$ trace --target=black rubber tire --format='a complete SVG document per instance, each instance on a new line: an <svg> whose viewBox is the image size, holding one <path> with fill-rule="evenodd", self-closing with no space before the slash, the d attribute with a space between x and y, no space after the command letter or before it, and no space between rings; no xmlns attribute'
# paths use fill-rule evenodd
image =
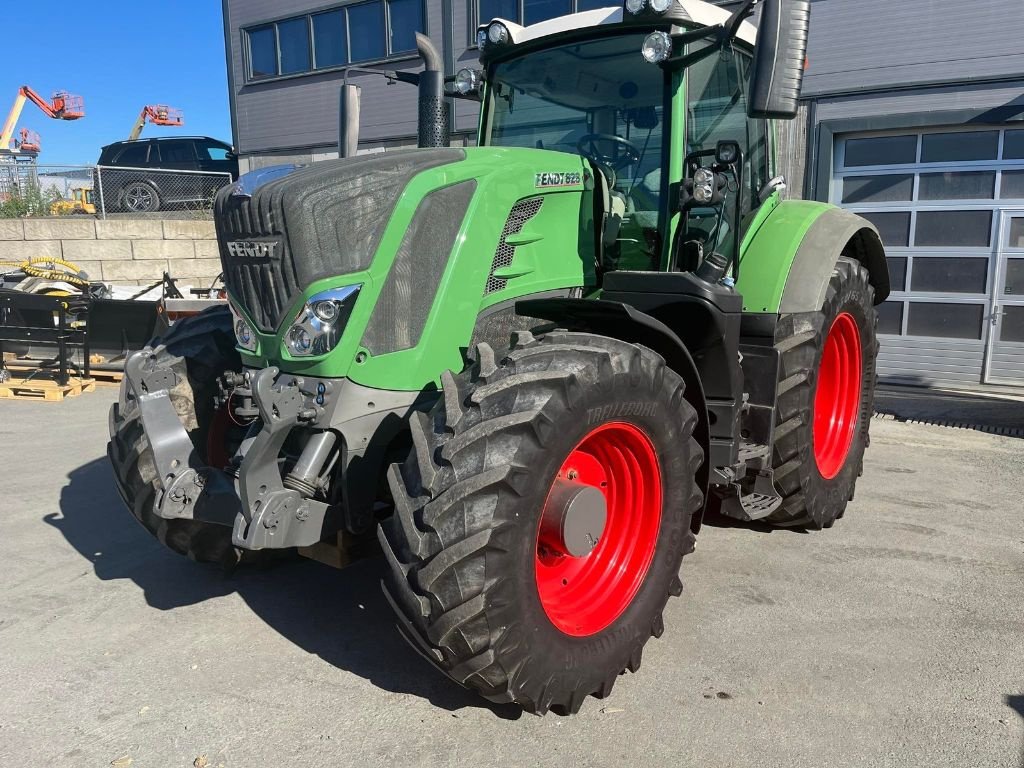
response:
<svg viewBox="0 0 1024 768"><path fill-rule="evenodd" d="M119 207L121 211L128 213L151 213L158 212L161 208L161 200L159 192L153 184L147 181L131 181L124 187L119 196ZM127 201L129 193L134 187L142 189L150 195L150 202L144 207L131 207Z"/></svg>
<svg viewBox="0 0 1024 768"><path fill-rule="evenodd" d="M134 517L165 546L196 561L229 565L238 564L243 554L233 546L230 527L188 520L166 520L154 514L153 507L157 486L153 456L137 407L123 383L119 401L111 408L108 454L125 501ZM170 393L173 404L200 456L205 459L207 434L214 416L214 398L219 377L227 370L241 370L241 360L236 350L231 313L226 307L218 306L175 323L166 336L149 342L153 355L161 361L171 361L179 382Z"/></svg>
<svg viewBox="0 0 1024 768"><path fill-rule="evenodd" d="M704 503L696 478L704 453L692 436L698 416L684 397L684 383L654 351L614 339L579 333L557 332L536 340L529 332L516 335L511 350L499 360L488 344L478 345L475 364L461 375L444 374L442 397L432 412L412 420L413 450L405 465L391 467L389 477L396 513L382 523L379 534L390 567L384 586L404 634L425 657L454 680L495 702L513 702L533 713L577 713L587 695L606 697L622 670L638 671L645 643L664 632L662 613L669 596L682 594L679 570L682 557L695 547L689 521ZM587 637L572 637L558 630L545 613L538 594L534 569L538 522L550 485L566 456L592 428L606 422L629 422L651 438L662 466L663 512L654 557L640 590L620 616L606 629Z"/></svg>
<svg viewBox="0 0 1024 768"><path fill-rule="evenodd" d="M867 269L855 259L841 256L832 275L822 309L818 312L782 315L777 326L775 347L782 353L773 460L776 486L785 499L781 507L765 520L773 525L788 527L829 528L844 515L849 501L853 498L858 477L862 474L864 453L868 445L877 374L877 315L874 304L874 292ZM854 440L842 469L836 477L826 480L819 471L814 456L813 431L816 384L826 335L837 317L844 312L855 318L860 334L863 361L860 410Z"/></svg>

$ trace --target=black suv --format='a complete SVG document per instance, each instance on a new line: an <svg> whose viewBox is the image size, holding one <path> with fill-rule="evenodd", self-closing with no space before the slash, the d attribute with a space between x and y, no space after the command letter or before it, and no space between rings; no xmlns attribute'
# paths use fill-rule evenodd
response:
<svg viewBox="0 0 1024 768"><path fill-rule="evenodd" d="M238 162L233 146L209 137L166 137L117 142L103 148L94 175L95 200L107 211L142 213L154 212L164 208L195 204L208 204L219 189L238 177Z"/></svg>

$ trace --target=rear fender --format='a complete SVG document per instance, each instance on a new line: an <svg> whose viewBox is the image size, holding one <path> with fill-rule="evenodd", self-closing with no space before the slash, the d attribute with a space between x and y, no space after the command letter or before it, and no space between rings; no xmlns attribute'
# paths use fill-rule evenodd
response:
<svg viewBox="0 0 1024 768"><path fill-rule="evenodd" d="M738 287L744 297L744 311L751 313L794 313L818 311L822 306L832 273L839 258L844 255L858 259L868 269L877 304L882 303L890 294L890 279L884 251L877 228L864 218L830 205L807 201L787 201L778 205L744 244Z"/></svg>

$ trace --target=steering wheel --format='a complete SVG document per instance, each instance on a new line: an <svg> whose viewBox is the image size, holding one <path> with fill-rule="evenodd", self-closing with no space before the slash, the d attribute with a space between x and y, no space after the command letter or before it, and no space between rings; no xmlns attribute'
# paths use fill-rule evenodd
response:
<svg viewBox="0 0 1024 768"><path fill-rule="evenodd" d="M595 133L585 135L577 142L577 150L583 155L602 165L605 165L617 171L640 162L641 151L631 142L614 134ZM608 142L615 146L615 153L610 155L603 153L599 147L599 142Z"/></svg>

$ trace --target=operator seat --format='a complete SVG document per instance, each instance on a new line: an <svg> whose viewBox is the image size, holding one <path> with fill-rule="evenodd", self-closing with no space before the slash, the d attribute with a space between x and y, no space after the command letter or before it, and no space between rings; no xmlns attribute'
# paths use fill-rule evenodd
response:
<svg viewBox="0 0 1024 768"><path fill-rule="evenodd" d="M601 224L601 244L602 250L606 250L614 246L618 239L622 224L627 212L627 197L613 187L613 180L609 178L605 169L596 166L595 178L596 177L602 202L602 209L604 213L604 220Z"/></svg>

